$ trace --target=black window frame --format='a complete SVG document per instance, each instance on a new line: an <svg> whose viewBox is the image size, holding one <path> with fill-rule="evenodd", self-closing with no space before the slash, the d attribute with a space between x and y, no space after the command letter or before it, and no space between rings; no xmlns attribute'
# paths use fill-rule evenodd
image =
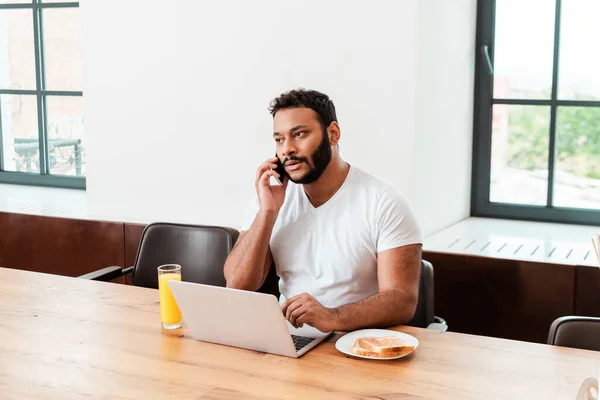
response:
<svg viewBox="0 0 600 400"><path fill-rule="evenodd" d="M556 148L556 122L557 106L600 107L600 101L561 100L557 99L561 12L562 0L556 0L552 81L552 94L550 99L542 100L520 99L494 99L493 91L494 41L496 0L478 0L476 37L474 111L471 211L471 216L534 221L589 225L600 225L600 210L559 207L553 206L554 173ZM543 206L497 203L490 202L492 127L492 109L495 104L518 105L537 105L550 106L550 127L547 205Z"/></svg>
<svg viewBox="0 0 600 400"><path fill-rule="evenodd" d="M43 15L42 10L47 9L72 8L79 8L79 2L63 2L45 3L41 0L31 0L31 3L12 3L0 4L0 10L28 9L32 10L35 59L35 74L36 86L34 90L28 90L0 88L0 95L35 95L37 103L37 114L40 173L6 171L4 165L2 131L2 113L0 108L0 183L5 183L38 186L80 189L86 189L86 176L67 176L50 174L47 123L47 113L46 102L48 96L64 96L79 97L83 96L83 91L58 91L45 89L45 67L43 31Z"/></svg>

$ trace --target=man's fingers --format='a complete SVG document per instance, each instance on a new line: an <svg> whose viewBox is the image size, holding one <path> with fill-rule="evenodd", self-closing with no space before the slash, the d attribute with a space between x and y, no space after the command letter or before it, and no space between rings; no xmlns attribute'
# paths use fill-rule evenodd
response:
<svg viewBox="0 0 600 400"><path fill-rule="evenodd" d="M257 182L258 181L266 170L271 169L275 169L277 166L276 162L278 158L274 157L269 159L260 165L257 171L256 178Z"/></svg>
<svg viewBox="0 0 600 400"><path fill-rule="evenodd" d="M312 320L311 315L307 310L300 315L295 319L296 328L300 328L301 327L305 324L311 324Z"/></svg>
<svg viewBox="0 0 600 400"><path fill-rule="evenodd" d="M287 310L290 305L300 299L306 296L310 296L306 293L303 293L296 295L289 298L283 303L282 307L282 311L285 316L286 314L286 319L287 317Z"/></svg>
<svg viewBox="0 0 600 400"><path fill-rule="evenodd" d="M262 175L268 168L268 163L264 162L266 163L261 164L257 170L256 176L256 180L258 181Z"/></svg>
<svg viewBox="0 0 600 400"><path fill-rule="evenodd" d="M287 308L289 305L290 303L288 298L282 305L281 308L283 314L285 315L287 310Z"/></svg>
<svg viewBox="0 0 600 400"><path fill-rule="evenodd" d="M304 316L308 308L304 305L302 305L302 306L294 310L290 315L289 322L296 328L297 328L301 326L298 322L298 318Z"/></svg>
<svg viewBox="0 0 600 400"><path fill-rule="evenodd" d="M285 313L285 317L289 322L291 314L297 309L302 306L302 303L298 301L293 301L287 308Z"/></svg>
<svg viewBox="0 0 600 400"><path fill-rule="evenodd" d="M293 303L297 298L297 296L294 296L287 299L286 300L283 304L282 307L282 311L285 316L287 309L291 303Z"/></svg>
<svg viewBox="0 0 600 400"><path fill-rule="evenodd" d="M258 181L257 184L260 186L270 186L270 176L280 176L277 172L272 169L267 169L262 175Z"/></svg>
<svg viewBox="0 0 600 400"><path fill-rule="evenodd" d="M305 295L305 293L301 293L303 294L299 294L286 299L282 306L282 309L284 312L285 315L285 309L292 303L301 297Z"/></svg>
<svg viewBox="0 0 600 400"><path fill-rule="evenodd" d="M286 319L291 322L291 315L292 313L303 305L303 303L301 300L297 300L293 302L287 307L285 314Z"/></svg>
<svg viewBox="0 0 600 400"><path fill-rule="evenodd" d="M272 171L275 169L270 166L271 165L266 165L258 170L257 172L257 176L256 180L258 181L263 177L266 172Z"/></svg>

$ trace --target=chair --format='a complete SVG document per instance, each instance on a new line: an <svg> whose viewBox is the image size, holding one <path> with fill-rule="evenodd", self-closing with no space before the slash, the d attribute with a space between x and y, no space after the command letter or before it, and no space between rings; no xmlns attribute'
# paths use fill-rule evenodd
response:
<svg viewBox="0 0 600 400"><path fill-rule="evenodd" d="M600 318L593 317L573 316L565 316L555 319L550 328L547 344L568 347L598 351L600 351Z"/></svg>
<svg viewBox="0 0 600 400"><path fill-rule="evenodd" d="M157 267L163 264L173 263L182 265L182 280L192 282L213 285L222 287L226 285L223 268L226 259L233 247L239 235L238 231L231 228L212 226L200 226L166 223L154 223L147 226L143 232L134 266L126 268L116 267L107 267L79 277L85 279L109 281L132 272L132 280L135 285L150 288L158 288Z"/></svg>
<svg viewBox="0 0 600 400"><path fill-rule="evenodd" d="M412 319L407 325L416 327L420 327L445 332L448 328L446 321L440 317L436 317L434 313L434 272L432 264L425 260L421 260L421 273L419 285L418 301L415 313Z"/></svg>

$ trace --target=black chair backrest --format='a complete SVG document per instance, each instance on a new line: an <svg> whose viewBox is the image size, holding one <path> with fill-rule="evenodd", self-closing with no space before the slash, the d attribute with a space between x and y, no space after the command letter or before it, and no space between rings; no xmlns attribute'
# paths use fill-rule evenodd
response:
<svg viewBox="0 0 600 400"><path fill-rule="evenodd" d="M164 264L180 264L182 268L182 281L206 284L222 287L226 285L223 270L225 261L239 235L238 231L231 228L212 226L200 226L166 223L154 223L147 226L143 232L134 267L132 278L134 285L152 288L158 288L157 267Z"/></svg>
<svg viewBox="0 0 600 400"><path fill-rule="evenodd" d="M426 328L429 324L433 323L435 318L434 307L434 273L432 264L425 260L421 260L421 272L419 286L418 301L415 313L411 321L406 325L417 327Z"/></svg>
<svg viewBox="0 0 600 400"><path fill-rule="evenodd" d="M553 345L576 348L591 350L600 351L600 318L575 316L565 316L557 319L553 322L550 329L547 343Z"/></svg>

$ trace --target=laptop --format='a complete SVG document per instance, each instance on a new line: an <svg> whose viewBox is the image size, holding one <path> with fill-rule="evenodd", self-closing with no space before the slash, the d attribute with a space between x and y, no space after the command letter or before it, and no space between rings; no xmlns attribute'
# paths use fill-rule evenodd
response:
<svg viewBox="0 0 600 400"><path fill-rule="evenodd" d="M296 358L306 353L330 335L305 324L302 328L296 329L287 321L275 296L261 293L172 280L168 284L187 324L192 337L198 340Z"/></svg>

